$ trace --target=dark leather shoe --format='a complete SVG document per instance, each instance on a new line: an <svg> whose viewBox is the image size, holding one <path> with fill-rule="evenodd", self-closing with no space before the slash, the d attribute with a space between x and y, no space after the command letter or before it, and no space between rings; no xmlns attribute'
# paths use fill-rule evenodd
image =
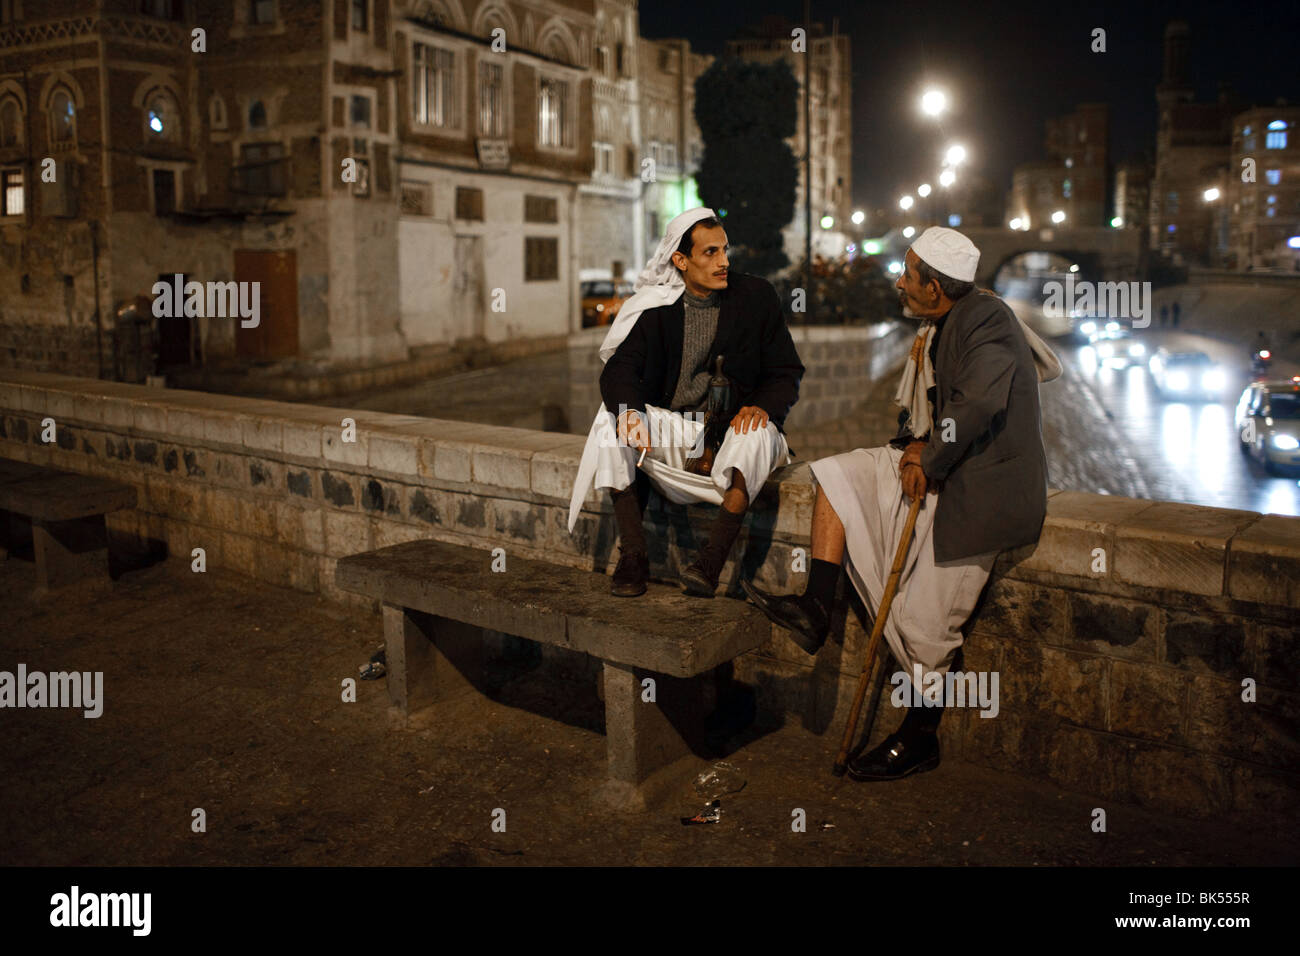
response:
<svg viewBox="0 0 1300 956"><path fill-rule="evenodd" d="M941 760L937 734L919 733L905 738L894 732L874 749L851 760L847 766L848 776L857 781L876 781L900 779L914 773L925 772L936 768Z"/></svg>
<svg viewBox="0 0 1300 956"><path fill-rule="evenodd" d="M702 547L696 560L681 572L680 583L683 591L691 595L711 598L715 596L722 567L725 563L725 555L719 554L707 544Z"/></svg>
<svg viewBox="0 0 1300 956"><path fill-rule="evenodd" d="M611 594L615 596L633 597L646 593L649 574L648 556L643 552L621 550L620 558L611 582Z"/></svg>
<svg viewBox="0 0 1300 956"><path fill-rule="evenodd" d="M742 586L750 600L764 612L770 620L791 631L791 638L809 655L817 654L829 634L830 625L829 616L816 601L802 596L789 595L785 596L772 595L755 586L749 580L742 580Z"/></svg>

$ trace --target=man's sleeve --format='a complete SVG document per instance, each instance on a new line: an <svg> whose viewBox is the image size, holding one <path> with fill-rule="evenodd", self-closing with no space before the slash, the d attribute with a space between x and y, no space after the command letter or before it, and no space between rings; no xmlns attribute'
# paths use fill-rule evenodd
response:
<svg viewBox="0 0 1300 956"><path fill-rule="evenodd" d="M763 312L759 383L750 397L750 403L764 410L771 419L783 420L798 399L799 385L805 368L800 360L789 329L782 312L780 300L774 288L770 284L764 283L765 289L759 294Z"/></svg>
<svg viewBox="0 0 1300 956"><path fill-rule="evenodd" d="M617 416L621 405L638 410L644 418L646 413L642 378L645 366L646 344L642 315L633 325L625 339L606 363L600 377L599 382L602 399L607 410Z"/></svg>
<svg viewBox="0 0 1300 956"><path fill-rule="evenodd" d="M921 464L927 477L934 480L945 480L952 469L964 456L972 443L988 431L995 417L1006 409L1016 365L1016 356L1011 336L1016 333L1011 318L1004 308L998 308L972 329L960 347L958 363L944 412L945 421L935 422L931 439L951 433L953 441L931 440L923 451Z"/></svg>

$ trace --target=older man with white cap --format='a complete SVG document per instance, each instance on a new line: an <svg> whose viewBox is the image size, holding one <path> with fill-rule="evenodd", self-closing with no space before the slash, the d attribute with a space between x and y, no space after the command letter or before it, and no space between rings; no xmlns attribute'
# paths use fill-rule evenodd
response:
<svg viewBox="0 0 1300 956"><path fill-rule="evenodd" d="M1047 466L1041 431L1038 383L1056 378L1062 369L1054 354L998 297L973 287L980 252L967 237L950 228L928 228L907 251L905 268L896 285L905 315L923 319L894 399L901 408L899 433L885 446L848 452L811 463L817 490L812 529L812 567L802 596L775 596L744 581L749 597L812 655L826 640L835 590L847 550L849 578L873 615L878 610L912 499L924 498L883 635L909 684L918 669L926 677L947 672L963 640L962 627L973 610L999 552L1037 541L1046 512ZM910 708L901 726L878 747L848 763L848 774L856 780L889 780L938 766L937 728L943 707Z"/></svg>
<svg viewBox="0 0 1300 956"><path fill-rule="evenodd" d="M613 595L631 597L646 592L649 568L643 518L651 480L665 499L675 503L704 502L722 506L695 561L681 572L681 586L688 594L713 598L723 566L738 534L751 498L759 492L771 471L789 462L790 454L781 426L797 397L803 370L774 288L761 277L730 271L726 231L710 208L691 209L674 218L603 342L599 353L605 365L599 381L603 400L592 424L572 493L568 526L571 533L589 487L610 489L619 530L621 555L610 586ZM710 402L712 371L719 356L733 395L722 424L727 427L707 475L688 471L689 460L703 452L704 413Z"/></svg>

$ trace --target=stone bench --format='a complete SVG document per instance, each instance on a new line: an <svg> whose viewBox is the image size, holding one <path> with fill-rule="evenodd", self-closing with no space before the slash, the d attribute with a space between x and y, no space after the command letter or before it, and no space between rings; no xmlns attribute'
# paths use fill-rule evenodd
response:
<svg viewBox="0 0 1300 956"><path fill-rule="evenodd" d="M483 628L584 653L602 660L608 776L600 795L611 806L625 810L641 810L677 782L702 731L707 697L703 674L765 643L771 628L760 611L738 600L690 598L676 587L652 582L646 594L632 599L611 597L607 575L509 556L505 572L492 571L493 552L422 539L339 559L335 576L338 587L382 602L390 702L402 720L421 707L474 688L482 667ZM643 702L643 679L654 679L655 703Z"/></svg>
<svg viewBox="0 0 1300 956"><path fill-rule="evenodd" d="M109 578L106 514L137 506L137 492L134 486L92 476L76 474L7 459L0 459L0 535L13 534L12 515L23 515L31 519L32 542L37 574L37 597L60 588L106 583ZM0 556L7 557L6 543L0 540Z"/></svg>

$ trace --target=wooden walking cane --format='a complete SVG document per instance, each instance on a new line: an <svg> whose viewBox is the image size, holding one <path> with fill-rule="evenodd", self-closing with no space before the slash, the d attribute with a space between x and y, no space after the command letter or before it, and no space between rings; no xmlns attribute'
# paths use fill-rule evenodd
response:
<svg viewBox="0 0 1300 956"><path fill-rule="evenodd" d="M835 776L843 776L846 771L849 750L854 738L861 709L868 689L876 655L885 624L898 584L913 534L919 511L924 495L920 495L913 500L875 620L869 643L864 666L836 761L832 770Z"/></svg>

